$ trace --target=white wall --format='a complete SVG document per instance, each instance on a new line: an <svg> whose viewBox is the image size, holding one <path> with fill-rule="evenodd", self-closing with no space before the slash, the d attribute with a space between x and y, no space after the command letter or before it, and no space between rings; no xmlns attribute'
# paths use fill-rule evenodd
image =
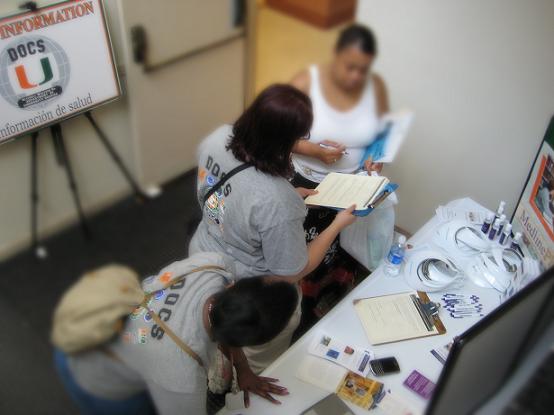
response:
<svg viewBox="0 0 554 415"><path fill-rule="evenodd" d="M30 241L30 139L25 137L16 141L0 146L0 258L3 258L19 249L24 248ZM128 187L95 135L87 120L81 117L63 123L63 129L85 210L91 212L128 193ZM67 184L65 173L56 163L49 132L40 134L39 145L39 188L41 200L39 210L40 231L43 236L76 220L75 210ZM128 108L124 98L118 102L94 111L95 118L107 133L129 167L133 168L132 145ZM22 1L2 0L0 4L0 15L12 14ZM114 0L109 0L105 3L108 9L110 24L117 25L116 9ZM40 6L52 1L38 1ZM118 32L117 27L112 27L112 32Z"/></svg>
<svg viewBox="0 0 554 415"><path fill-rule="evenodd" d="M123 41L129 98L129 107L139 177L146 182L161 183L197 166L196 149L202 139L221 124L233 122L244 108L245 40L240 29L232 28L230 11L231 2L219 0L163 0L164 7L150 0L118 0L123 30ZM155 64L230 37L234 40L182 59L178 59L169 64L154 71L146 72L132 58L131 28L137 25L142 26L148 36L148 63Z"/></svg>
<svg viewBox="0 0 554 415"><path fill-rule="evenodd" d="M393 165L384 172L400 184L397 225L415 232L434 212L435 207L456 198L469 196L490 208L495 208L500 199L507 200L510 215L514 208L549 119L554 112L554 0L465 0L358 0L357 20L372 27L378 36L380 52L376 67L388 83L392 108L408 107L416 111L416 120L407 142Z"/></svg>
<svg viewBox="0 0 554 415"><path fill-rule="evenodd" d="M160 184L194 167L196 162L194 155L198 141L220 124L232 121L243 110L244 96L244 67L245 39L240 39L208 53L199 54L151 74L143 74L141 67L130 59L130 26L134 23L145 21L149 23L149 29L165 30L164 20L154 22L144 9L138 15L131 1L128 8L120 7L126 0L104 0L118 66L126 75L123 80L131 92L118 102L94 111L95 116L141 184ZM85 210L91 213L130 193L130 189L96 137L87 120L81 117L63 123L67 146L71 157ZM23 138L17 141L0 146L0 260L30 244L30 138ZM75 210L64 172L56 164L49 133L43 133L39 142L39 183L41 198L39 210L40 232L42 236L49 234L76 220ZM20 0L0 0L0 15L10 14L17 10ZM163 0L169 14L176 9L178 0ZM39 0L39 7L53 0ZM206 22L205 27L210 30L210 22Z"/></svg>

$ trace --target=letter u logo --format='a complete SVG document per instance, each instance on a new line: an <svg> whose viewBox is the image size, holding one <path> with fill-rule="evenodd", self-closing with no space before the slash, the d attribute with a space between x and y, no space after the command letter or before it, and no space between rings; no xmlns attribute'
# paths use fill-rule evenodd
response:
<svg viewBox="0 0 554 415"><path fill-rule="evenodd" d="M31 89L44 84L52 80L54 75L52 69L49 58L45 57L40 60L44 78L45 79L38 84L34 84L29 81L24 65L20 65L15 68L16 74L20 85L22 89Z"/></svg>

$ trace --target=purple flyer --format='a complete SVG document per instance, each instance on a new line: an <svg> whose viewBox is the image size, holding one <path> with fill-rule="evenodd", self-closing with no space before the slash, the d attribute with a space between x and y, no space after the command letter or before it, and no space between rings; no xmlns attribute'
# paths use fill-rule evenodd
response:
<svg viewBox="0 0 554 415"><path fill-rule="evenodd" d="M429 399L434 391L435 384L416 370L414 370L408 377L404 382L404 385L425 399Z"/></svg>

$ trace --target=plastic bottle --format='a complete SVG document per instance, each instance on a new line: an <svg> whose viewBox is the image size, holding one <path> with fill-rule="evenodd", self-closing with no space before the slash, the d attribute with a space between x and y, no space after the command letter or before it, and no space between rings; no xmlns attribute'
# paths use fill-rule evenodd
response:
<svg viewBox="0 0 554 415"><path fill-rule="evenodd" d="M484 221L482 225L481 230L485 235L488 234L489 231L493 221L494 221L495 215L494 213L489 213L491 214L488 214Z"/></svg>
<svg viewBox="0 0 554 415"><path fill-rule="evenodd" d="M497 236L500 226L500 218L499 218L495 220L493 225L489 233L489 240L495 240L496 235Z"/></svg>
<svg viewBox="0 0 554 415"><path fill-rule="evenodd" d="M499 206L495 215L495 220L500 218L500 217L504 212L505 207L506 203L505 201L500 201Z"/></svg>
<svg viewBox="0 0 554 415"><path fill-rule="evenodd" d="M399 235L397 243L393 244L387 257L385 261L384 271L387 276L393 277L398 275L400 271L401 265L404 258L405 251L406 237L403 235Z"/></svg>
<svg viewBox="0 0 554 415"><path fill-rule="evenodd" d="M521 232L516 232L511 244L511 248L517 251L521 251L520 245L520 241L522 237L522 236Z"/></svg>
<svg viewBox="0 0 554 415"><path fill-rule="evenodd" d="M498 232L499 236L502 233L504 225L507 223L506 219L506 215L504 214L502 214L499 219L500 219L500 226Z"/></svg>
<svg viewBox="0 0 554 415"><path fill-rule="evenodd" d="M511 236L512 224L509 223L504 226L503 231L500 236L500 237L499 241L500 245L507 245L510 237Z"/></svg>

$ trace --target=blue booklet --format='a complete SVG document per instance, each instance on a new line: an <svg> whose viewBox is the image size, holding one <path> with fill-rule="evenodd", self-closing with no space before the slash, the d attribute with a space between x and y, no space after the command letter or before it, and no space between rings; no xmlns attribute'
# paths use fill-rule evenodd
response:
<svg viewBox="0 0 554 415"><path fill-rule="evenodd" d="M413 112L407 110L384 115L380 122L381 126L373 142L366 148L363 156L360 162L360 169L364 169L364 164L366 160L370 159L374 162L378 162L389 163L393 161L405 138L412 124L414 115Z"/></svg>
<svg viewBox="0 0 554 415"><path fill-rule="evenodd" d="M363 170L365 161L371 158L371 160L375 162L379 162L384 157L385 153L384 153L387 140L390 134L393 125L392 122L387 122L381 131L380 130L375 139L366 149L363 156L359 167Z"/></svg>

